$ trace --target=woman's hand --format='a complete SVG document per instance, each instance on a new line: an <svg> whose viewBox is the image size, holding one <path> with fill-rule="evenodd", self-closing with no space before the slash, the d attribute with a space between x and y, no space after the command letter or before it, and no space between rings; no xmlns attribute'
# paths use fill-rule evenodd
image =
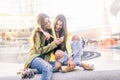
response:
<svg viewBox="0 0 120 80"><path fill-rule="evenodd" d="M76 66L72 57L71 56L68 62L68 67L69 71L73 71L75 67Z"/></svg>
<svg viewBox="0 0 120 80"><path fill-rule="evenodd" d="M43 32L44 36L45 34L46 40L48 40L52 37L54 37L47 32Z"/></svg>
<svg viewBox="0 0 120 80"><path fill-rule="evenodd" d="M53 36L47 32L46 33L43 29L39 29L44 35L46 38L46 40L48 40L52 37L53 39Z"/></svg>
<svg viewBox="0 0 120 80"><path fill-rule="evenodd" d="M54 41L57 45L61 44L64 40L59 38L55 38L57 39L54 39Z"/></svg>

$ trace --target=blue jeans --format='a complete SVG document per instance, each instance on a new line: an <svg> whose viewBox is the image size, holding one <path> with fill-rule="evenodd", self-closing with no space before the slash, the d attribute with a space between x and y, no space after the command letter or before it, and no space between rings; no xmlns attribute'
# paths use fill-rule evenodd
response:
<svg viewBox="0 0 120 80"><path fill-rule="evenodd" d="M72 48L73 58L76 65L80 65L81 64L80 60L81 62L81 56L83 53L83 49L82 45L83 45L81 40L79 41L72 41L71 46Z"/></svg>
<svg viewBox="0 0 120 80"><path fill-rule="evenodd" d="M41 80L51 80L52 79L53 69L52 65L50 64L46 61L39 57L37 57L34 59L33 60L31 63L30 68L35 69L37 69L38 73L42 73Z"/></svg>
<svg viewBox="0 0 120 80"><path fill-rule="evenodd" d="M74 61L76 65L80 65L81 58L81 54L83 54L82 43L81 41L72 41L71 45L72 49L72 53ZM58 61L66 65L67 63L68 65L69 56L68 58L68 54L65 50L65 55L59 60Z"/></svg>

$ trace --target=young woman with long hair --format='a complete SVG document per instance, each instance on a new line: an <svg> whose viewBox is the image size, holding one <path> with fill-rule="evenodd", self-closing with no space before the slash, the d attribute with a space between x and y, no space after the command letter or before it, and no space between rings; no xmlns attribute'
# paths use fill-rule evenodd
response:
<svg viewBox="0 0 120 80"><path fill-rule="evenodd" d="M56 47L64 41L58 38L54 39L53 40L52 34L51 23L48 16L45 14L40 14L37 16L37 20L38 26L34 31L32 38L32 43L33 45L29 52L29 57L28 57L26 62L25 63L24 69L27 71L25 73L23 73L23 78L28 77L30 77L28 76L27 77L27 73L28 71L28 75L29 73L30 70L28 69L32 69L34 70L35 68L35 71L32 72L31 70L32 73L30 76L35 73L42 73L42 75L41 80L51 80L53 71L58 69L58 66L56 66L60 64L55 62L50 61L52 51L56 48L58 48Z"/></svg>
<svg viewBox="0 0 120 80"><path fill-rule="evenodd" d="M70 32L68 32L67 28L67 24L66 17L64 15L60 14L58 15L57 15L55 19L53 24L53 28L54 38L62 38L64 40L63 43L62 43L59 45L58 46L56 49L56 51L55 55L58 57L60 53L63 54L64 52L64 58L63 56L60 60L59 58L59 63L60 61L61 65L69 65L66 67L67 71L71 71L75 69L74 68L77 66L80 66L86 69L87 67L88 69L91 68L89 65L81 63L81 55L83 54L82 41L79 37L79 36L76 35L72 36Z"/></svg>

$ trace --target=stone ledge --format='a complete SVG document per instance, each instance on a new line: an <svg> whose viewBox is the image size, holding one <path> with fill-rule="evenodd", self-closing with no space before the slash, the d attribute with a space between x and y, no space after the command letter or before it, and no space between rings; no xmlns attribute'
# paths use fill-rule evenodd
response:
<svg viewBox="0 0 120 80"><path fill-rule="evenodd" d="M120 70L114 70L100 71L84 71L79 70L75 71L66 73L62 73L58 72L59 73L53 73L53 79L51 80L120 80ZM0 77L0 80L21 80L20 76L18 75L14 76L10 76L4 77ZM31 79L23 79L26 80L40 80L41 76L41 74L36 74L38 75L34 75L36 76Z"/></svg>

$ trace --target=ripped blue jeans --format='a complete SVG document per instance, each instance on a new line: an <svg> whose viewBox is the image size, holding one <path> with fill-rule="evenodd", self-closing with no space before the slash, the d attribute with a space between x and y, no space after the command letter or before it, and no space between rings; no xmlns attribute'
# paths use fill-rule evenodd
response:
<svg viewBox="0 0 120 80"><path fill-rule="evenodd" d="M43 73L42 74L41 79L39 80L51 80L52 79L53 69L52 65L40 57L37 57L34 59L33 60L31 63L30 68L35 69L37 69L38 73L35 74Z"/></svg>
<svg viewBox="0 0 120 80"><path fill-rule="evenodd" d="M80 60L81 62L81 55L83 54L82 43L81 41L72 41L71 45L72 49L72 54L74 61L76 65L80 65L81 64ZM67 65L68 63L69 57L67 51L65 51L64 56L59 60L57 60L63 64Z"/></svg>

